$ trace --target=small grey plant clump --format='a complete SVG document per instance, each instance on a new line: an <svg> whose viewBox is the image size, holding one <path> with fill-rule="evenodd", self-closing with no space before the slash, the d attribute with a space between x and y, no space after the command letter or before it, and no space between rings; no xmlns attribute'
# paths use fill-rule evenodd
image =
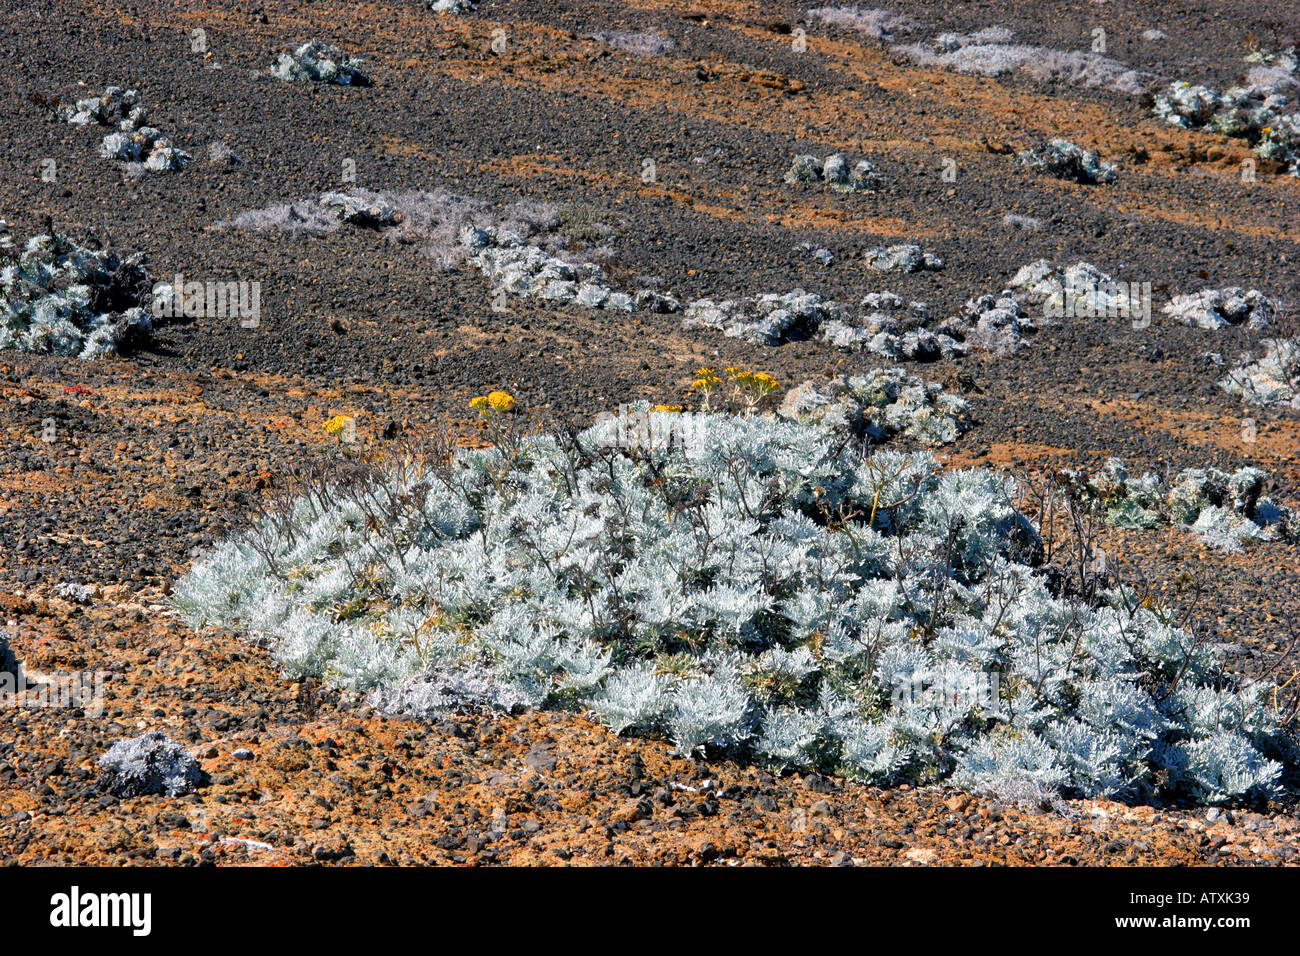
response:
<svg viewBox="0 0 1300 956"><path fill-rule="evenodd" d="M74 603L83 604L88 604L96 592L93 586L79 584L74 582L60 582L55 588L56 595Z"/></svg>
<svg viewBox="0 0 1300 956"><path fill-rule="evenodd" d="M135 738L117 741L97 762L101 772L99 786L116 797L125 798L159 794L174 797L193 792L203 781L204 775L195 758L183 747L160 732L152 731Z"/></svg>
<svg viewBox="0 0 1300 956"><path fill-rule="evenodd" d="M595 262L571 262L550 254L537 245L524 243L517 234L492 226L468 226L461 232L461 242L469 254L469 261L487 277L495 290L517 297L532 297L561 302L574 302L587 308L620 312L644 312L669 313L681 311L681 305L674 297L649 289L642 289L633 294L613 290L607 285L603 270Z"/></svg>
<svg viewBox="0 0 1300 956"><path fill-rule="evenodd" d="M455 711L481 711L513 714L525 711L534 703L534 699L511 683L498 680L478 667L435 664L401 684L394 686L382 686L370 692L366 702L380 712L423 719L435 719Z"/></svg>
<svg viewBox="0 0 1300 956"><path fill-rule="evenodd" d="M429 7L433 12L457 14L468 12L472 12L476 10L476 4L471 0L433 0Z"/></svg>
<svg viewBox="0 0 1300 956"><path fill-rule="evenodd" d="M876 247L869 250L864 254L864 262L875 271L911 273L926 270L938 270L943 268L944 262L940 257L923 251L919 245L911 244L901 244L885 247Z"/></svg>
<svg viewBox="0 0 1300 956"><path fill-rule="evenodd" d="M820 423L877 444L900 434L928 447L954 442L970 426L970 409L966 401L945 391L941 386L908 374L902 368L875 369L864 375L834 378L821 384L809 380L788 391L776 412L778 416L805 424Z"/></svg>
<svg viewBox="0 0 1300 956"><path fill-rule="evenodd" d="M402 218L400 212L383 196L364 190L356 190L352 192L326 192L321 195L320 202L334 213L341 221L355 226L378 229L395 226Z"/></svg>
<svg viewBox="0 0 1300 956"><path fill-rule="evenodd" d="M660 33L652 31L642 32L600 31L589 35L589 38L623 51L643 56L657 56L674 49L674 42Z"/></svg>
<svg viewBox="0 0 1300 956"><path fill-rule="evenodd" d="M918 66L940 68L964 74L995 76L1019 72L1038 82L1065 82L1073 85L1107 89L1130 95L1141 94L1150 76L1112 58L1092 52L1067 51L1010 42L1013 35L1009 29L995 26L968 34L943 33L926 42L894 46L891 50L906 57Z"/></svg>
<svg viewBox="0 0 1300 956"><path fill-rule="evenodd" d="M1247 83L1260 88L1278 91L1294 89L1300 86L1300 53L1295 45L1276 51L1256 50L1245 57L1245 61L1253 65L1245 77Z"/></svg>
<svg viewBox="0 0 1300 956"><path fill-rule="evenodd" d="M538 708L587 712L619 732L670 738L680 754L725 754L771 766L840 774L867 783L999 788L1028 781L1075 796L1178 795L1203 803L1243 802L1279 794L1284 760L1292 762L1270 684L1233 678L1216 652L1127 591L1103 591L1094 602L1071 596L1031 564L1041 543L1031 521L1015 508L1015 481L986 469L943 471L929 454L858 448L827 422L802 424L772 416L671 412L639 405L635 437L621 416L605 416L585 431L523 436L493 448L463 449L437 466L402 461L309 488L278 517L265 517L199 559L172 592L175 608L191 626L230 625L267 644L289 680L311 677L427 715L447 710Z"/></svg>
<svg viewBox="0 0 1300 956"><path fill-rule="evenodd" d="M837 192L865 193L877 191L884 180L868 160L860 160L851 169L843 154L835 153L823 160L812 154L797 155L783 178L787 184L821 183Z"/></svg>
<svg viewBox="0 0 1300 956"><path fill-rule="evenodd" d="M1100 162L1096 154L1081 148L1067 140L1060 138L1055 138L1037 147L1020 153L1018 157L1023 164L1057 178L1092 185L1113 183L1117 177L1118 167L1113 164Z"/></svg>
<svg viewBox="0 0 1300 956"><path fill-rule="evenodd" d="M1241 551L1243 545L1261 541L1300 540L1300 515L1262 495L1269 475L1256 467L1245 467L1231 473L1212 468L1188 468L1177 473L1167 484L1151 471L1139 477L1130 477L1121 459L1111 458L1096 472L1087 478L1071 470L1062 472L1073 494L1103 513L1108 524L1132 530L1144 530L1167 524L1193 532L1206 544L1224 551Z"/></svg>
<svg viewBox="0 0 1300 956"><path fill-rule="evenodd" d="M1017 298L1005 289L1000 295L985 294L967 301L959 317L967 325L962 338L966 345L989 353L997 358L1015 353L1026 344L1025 337L1037 333L1038 327Z"/></svg>
<svg viewBox="0 0 1300 956"><path fill-rule="evenodd" d="M1228 326L1244 326L1256 330L1266 328L1278 310L1275 303L1256 289L1244 290L1237 286L1221 289L1204 289L1197 293L1178 295L1163 309L1164 313L1185 324L1215 331Z"/></svg>
<svg viewBox="0 0 1300 956"><path fill-rule="evenodd" d="M0 250L0 347L92 359L121 352L147 338L153 327L147 304L151 286L144 264L144 252L121 255L110 249L91 249L66 236L41 234L31 237L17 257L11 250Z"/></svg>
<svg viewBox="0 0 1300 956"><path fill-rule="evenodd" d="M1019 214L1008 213L1002 217L1002 224L1009 228L1025 232L1038 232L1042 227L1042 222L1037 218Z"/></svg>
<svg viewBox="0 0 1300 956"><path fill-rule="evenodd" d="M128 172L135 174L172 171L184 167L191 159L190 155L177 147L156 128L147 124L147 111L140 102L137 91L109 85L101 96L78 99L73 106L59 110L60 118L74 125L94 124L116 127L116 131L104 136L100 149L101 156L125 164Z"/></svg>
<svg viewBox="0 0 1300 956"><path fill-rule="evenodd" d="M790 341L815 339L844 350L867 350L893 361L931 361L961 357L973 346L1000 355L1014 351L1021 345L1021 336L1037 329L1013 296L985 297L968 302L965 310L936 324L926 303L906 300L891 291L866 294L857 308L798 288L789 293L721 300L699 299L687 303L683 324L686 329L707 328L760 345L778 346Z"/></svg>
<svg viewBox="0 0 1300 956"><path fill-rule="evenodd" d="M851 323L829 323L823 329L823 337L842 348L862 347L892 360L930 361L963 357L973 348L1001 357L1013 353L1024 345L1024 337L1036 333L1037 327L1014 296L1005 291L1000 295L983 295L969 300L959 312L937 323L932 323L930 311L924 303L914 301L904 306L904 299L890 292L868 294L863 299L858 317Z"/></svg>
<svg viewBox="0 0 1300 956"><path fill-rule="evenodd" d="M293 235L321 236L337 232L344 222L318 199L273 204L264 208L239 212L229 219L216 222L212 228L217 230L232 229L261 232L273 230Z"/></svg>
<svg viewBox="0 0 1300 956"><path fill-rule="evenodd" d="M1289 339L1268 339L1261 342L1263 353L1260 358L1254 359L1248 355L1220 382L1220 387L1228 394L1258 405L1288 407L1300 410L1300 341Z"/></svg>
<svg viewBox="0 0 1300 956"><path fill-rule="evenodd" d="M370 190L355 186L343 192L328 192L312 199L281 203L243 212L214 224L214 229L269 230L313 236L332 234L346 227L376 230L386 240L402 245L423 244L420 249L447 271L455 271L467 263L472 251L462 240L467 229L490 228L496 230L498 242L508 245L537 245L549 254L579 255L593 261L613 255L607 243L613 231L605 222L593 221L586 207L559 207L546 203L522 199L498 209L481 200L444 190L402 192Z"/></svg>
<svg viewBox="0 0 1300 956"><path fill-rule="evenodd" d="M822 323L818 337L839 348L850 349L865 349L892 360L930 361L964 355L966 350L959 330L947 323L934 330L930 329L931 311L924 302L906 300L892 292L885 291L864 296L855 315L848 309Z"/></svg>
<svg viewBox="0 0 1300 956"><path fill-rule="evenodd" d="M819 7L808 10L808 15L817 19L826 24L865 33L874 38L884 40L892 39L895 33L905 33L919 27L919 23L912 18L882 9L863 9L857 6L850 7Z"/></svg>
<svg viewBox="0 0 1300 956"><path fill-rule="evenodd" d="M1154 99L1153 114L1173 125L1188 129L1207 129L1218 134L1248 140L1259 158L1278 163L1290 176L1300 177L1300 112L1286 112L1287 99L1285 95L1261 86L1234 87L1221 93L1207 87L1180 81L1169 86Z"/></svg>
<svg viewBox="0 0 1300 956"><path fill-rule="evenodd" d="M233 149L226 144L215 140L208 145L208 161L210 165L231 169L240 166L243 162Z"/></svg>
<svg viewBox="0 0 1300 956"><path fill-rule="evenodd" d="M286 82L313 82L349 86L367 86L371 83L368 75L360 69L361 60L348 55L338 48L318 40L312 40L299 46L291 53L281 53L270 69L271 75Z"/></svg>
<svg viewBox="0 0 1300 956"><path fill-rule="evenodd" d="M834 254L828 249L816 246L810 242L804 241L797 244L794 248L796 252L803 254L814 260L820 265L827 268L834 260Z"/></svg>
<svg viewBox="0 0 1300 956"><path fill-rule="evenodd" d="M1094 265L1081 261L1063 269L1056 266L1048 259L1039 259L1019 269L1009 284L1009 289L1024 296L1029 303L1042 306L1044 315L1052 318L1122 316L1133 318L1149 316L1150 302L1144 286L1117 281Z"/></svg>
<svg viewBox="0 0 1300 956"><path fill-rule="evenodd" d="M1014 36L1013 31L1006 27L994 26L967 34L952 32L937 35L929 41L929 46L937 53L945 54L973 46L1008 44Z"/></svg>
<svg viewBox="0 0 1300 956"><path fill-rule="evenodd" d="M721 332L726 336L762 345L779 345L787 341L812 338L824 324L843 314L844 308L841 304L801 289L784 294L766 294L755 297L719 300L704 298L690 301L685 308L683 327L689 329L710 328Z"/></svg>

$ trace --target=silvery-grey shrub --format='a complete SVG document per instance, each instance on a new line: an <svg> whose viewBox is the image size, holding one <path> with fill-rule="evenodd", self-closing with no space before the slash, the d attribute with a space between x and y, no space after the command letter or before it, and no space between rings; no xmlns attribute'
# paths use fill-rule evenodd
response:
<svg viewBox="0 0 1300 956"><path fill-rule="evenodd" d="M966 400L948 393L940 386L910 375L900 368L871 370L863 375L833 378L823 384L808 381L788 391L776 412L779 416L803 423L821 423L859 438L878 443L900 434L926 445L937 446L955 441L970 424L970 410Z"/></svg>
<svg viewBox="0 0 1300 956"><path fill-rule="evenodd" d="M903 55L919 66L937 67L960 73L995 76L1019 72L1038 82L1065 82L1073 85L1101 88L1132 95L1142 93L1151 75L1134 69L1115 59L1097 53L1073 50L1060 50L1033 45L1011 43L1012 33L1008 28L995 26L969 34L943 33L925 42L893 46L892 51Z"/></svg>
<svg viewBox="0 0 1300 956"><path fill-rule="evenodd" d="M112 249L92 249L58 233L32 236L16 256L11 249L0 250L0 347L93 359L123 351L148 336L152 328L148 305L150 286L142 252L121 255Z"/></svg>
<svg viewBox="0 0 1300 956"><path fill-rule="evenodd" d="M1023 164L1052 176L1084 184L1106 184L1114 182L1117 177L1118 167L1113 164L1101 162L1095 153L1083 149L1063 138L1055 138L1017 155Z"/></svg>
<svg viewBox="0 0 1300 956"><path fill-rule="evenodd" d="M1228 394L1254 404L1300 409L1300 341L1289 339L1265 339L1260 344L1263 353L1256 359L1247 354L1220 383L1220 387Z"/></svg>
<svg viewBox="0 0 1300 956"><path fill-rule="evenodd" d="M118 797L124 798L158 794L174 797L192 792L203 780L204 775L196 760L183 746L157 730L133 738L116 742L97 760L100 771L99 787Z"/></svg>
<svg viewBox="0 0 1300 956"><path fill-rule="evenodd" d="M906 300L889 290L865 295L856 309L847 304L796 288L791 293L717 300L706 298L688 301L684 311L683 328L691 329L707 328L760 345L776 346L791 341L813 338L843 350L867 350L891 360L929 361L964 356L971 347L1000 356L1016 351L1023 343L1023 337L1036 331L1037 326L1010 292L973 298L956 314L936 322L925 302Z"/></svg>
<svg viewBox="0 0 1300 956"><path fill-rule="evenodd" d="M1251 143L1257 156L1280 164L1289 175L1300 177L1300 112L1287 109L1287 95L1264 86L1233 87L1221 93L1202 85L1180 81L1167 86L1155 99L1152 112L1169 123L1188 129L1207 129L1220 135L1243 138Z"/></svg>
<svg viewBox="0 0 1300 956"><path fill-rule="evenodd" d="M1149 312L1149 296L1144 308L1142 288L1132 283L1118 282L1109 275L1090 263L1081 261L1061 269L1044 257L1020 268L1009 283L1009 289L1032 305L1041 305L1045 316L1055 317L1074 316L1126 316L1136 318Z"/></svg>
<svg viewBox="0 0 1300 956"><path fill-rule="evenodd" d="M1277 304L1256 289L1244 290L1238 286L1219 289L1204 289L1196 293L1176 295L1164 309L1164 313L1185 324L1212 330L1241 325L1254 330L1266 328L1277 311Z"/></svg>
<svg viewBox="0 0 1300 956"><path fill-rule="evenodd" d="M1103 514L1108 523L1128 529L1149 529L1165 523L1191 531L1209 545L1225 551L1241 551L1243 546L1257 541L1300 540L1300 515L1263 495L1270 476L1251 465L1230 473L1214 468L1184 468L1166 482L1151 471L1139 477L1130 476L1121 459L1112 458L1089 477L1068 469L1063 474L1073 494Z"/></svg>
<svg viewBox="0 0 1300 956"><path fill-rule="evenodd" d="M590 35L590 38L620 50L644 56L657 56L674 49L674 44L671 39L656 31L633 32L621 31L599 31Z"/></svg>
<svg viewBox="0 0 1300 956"><path fill-rule="evenodd" d="M885 247L875 247L864 253L864 260L869 267L876 271L912 273L927 270L938 270L943 268L944 262L939 256L924 252L920 246L915 244L899 244Z"/></svg>
<svg viewBox="0 0 1300 956"><path fill-rule="evenodd" d="M314 82L350 86L365 86L370 84L369 76L361 69L362 61L347 54L338 48L319 40L312 40L299 46L292 52L281 53L270 68L271 75L286 82Z"/></svg>
<svg viewBox="0 0 1300 956"><path fill-rule="evenodd" d="M876 192L884 180L870 162L864 159L856 162L851 168L843 154L835 153L823 160L815 155L803 154L796 156L783 179L788 184L820 183L836 192L855 193Z"/></svg>
<svg viewBox="0 0 1300 956"><path fill-rule="evenodd" d="M105 158L123 163L128 172L138 175L148 172L166 172L182 168L190 162L192 156L177 147L155 127L148 125L148 112L140 101L137 90L108 86L102 95L78 99L69 107L58 110L59 118L74 125L97 124L114 130L103 137L99 153Z"/></svg>
<svg viewBox="0 0 1300 956"><path fill-rule="evenodd" d="M501 437L496 448L459 450L449 462L395 461L376 473L313 483L285 512L267 516L200 559L174 589L175 607L191 625L228 624L267 642L289 677L311 676L400 703L406 687L418 711L508 704L589 711L621 731L667 735L681 753L728 751L780 767L814 768L880 784L949 781L972 787L1013 787L1030 780L1085 795L1133 793L1158 784L1201 801L1247 800L1276 792L1286 744L1266 687L1232 680L1213 651L1173 625L1166 613L1111 591L1091 605L1057 592L1031 565L1036 531L1013 504L1014 481L988 470L941 471L929 454L861 450L826 424L802 424L771 418L649 411L652 428L630 443L618 420L607 417L583 432ZM998 689L985 697L953 697L946 689L982 680Z"/></svg>
<svg viewBox="0 0 1300 956"><path fill-rule="evenodd" d="M842 28L856 30L877 39L890 40L896 33L905 33L919 26L918 22L909 17L886 10L874 8L864 9L858 6L819 7L808 10L808 15L817 19L823 23Z"/></svg>

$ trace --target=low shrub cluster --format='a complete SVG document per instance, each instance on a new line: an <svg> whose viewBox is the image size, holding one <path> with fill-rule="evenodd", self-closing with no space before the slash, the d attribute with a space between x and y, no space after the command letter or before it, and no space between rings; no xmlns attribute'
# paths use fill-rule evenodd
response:
<svg viewBox="0 0 1300 956"><path fill-rule="evenodd" d="M783 180L789 184L819 183L834 191L849 193L863 193L874 192L881 186L883 179L870 162L864 159L859 161L851 168L843 154L835 153L823 160L814 155L804 154L796 156Z"/></svg>
<svg viewBox="0 0 1300 956"><path fill-rule="evenodd" d="M492 226L475 227L468 226L461 232L461 241L468 253L470 262L486 276L495 290L519 297L532 297L561 302L573 302L588 308L622 312L639 311L661 313L681 312L682 307L674 297L649 289L642 289L633 294L614 290L608 285L602 267L591 261L572 261L549 253L538 245L524 242L518 235Z"/></svg>
<svg viewBox="0 0 1300 956"><path fill-rule="evenodd" d="M350 56L338 48L318 40L312 40L301 45L291 52L281 53L269 69L270 75L287 82L313 82L349 86L370 86L370 78L361 68L362 60Z"/></svg>
<svg viewBox="0 0 1300 956"><path fill-rule="evenodd" d="M698 299L687 303L683 324L687 329L708 328L757 344L778 345L788 341L816 339L841 349L870 351L893 361L931 361L964 356L971 347L999 356L1015 352L1038 327L1015 298L1006 292L998 296L986 295L969 300L959 312L940 321L935 321L927 304L887 291L865 295L857 308L798 289L790 293L728 300Z"/></svg>
<svg viewBox="0 0 1300 956"><path fill-rule="evenodd" d="M899 244L885 247L875 247L864 253L864 260L869 267L876 271L911 273L926 270L939 270L943 268L944 262L939 256L924 252L918 244Z"/></svg>
<svg viewBox="0 0 1300 956"><path fill-rule="evenodd" d="M616 732L668 737L680 753L729 753L776 767L813 768L879 784L948 782L973 789L1035 788L1087 795L1178 793L1206 803L1263 798L1276 792L1287 745L1266 685L1233 681L1211 649L1177 627L1165 613L1121 588L1088 600L1067 594L1033 566L1038 534L1015 504L1015 482L986 469L942 472L927 453L864 452L826 423L801 424L772 417L655 411L641 405L633 441L621 416L606 416L589 429L527 435L514 430L512 416L481 410L495 445L318 474L301 492L198 561L174 589L174 604L191 625L228 624L267 642L288 676L321 678L405 713L431 716L457 709L540 707L588 711Z"/></svg>
<svg viewBox="0 0 1300 956"><path fill-rule="evenodd" d="M885 40L893 38L895 33L905 33L919 27L919 23L912 18L882 9L866 9L856 6L846 7L819 7L808 10L808 15L817 19L825 24L864 33L874 38Z"/></svg>
<svg viewBox="0 0 1300 956"><path fill-rule="evenodd" d="M99 787L119 798L126 798L159 794L174 797L190 793L203 781L204 775L196 760L183 746L156 730L134 738L115 742L97 762L100 769Z"/></svg>
<svg viewBox="0 0 1300 956"><path fill-rule="evenodd" d="M622 51L644 56L656 56L664 54L675 47L671 39L656 31L633 32L621 31L599 31L590 35L589 38Z"/></svg>
<svg viewBox="0 0 1300 956"><path fill-rule="evenodd" d="M1054 177L1079 183L1092 185L1113 183L1117 177L1118 167L1113 164L1101 162L1095 153L1084 149L1065 139L1054 138L1018 155L1019 160L1025 165Z"/></svg>
<svg viewBox="0 0 1300 956"><path fill-rule="evenodd" d="M941 68L960 73L993 76L1021 73L1039 83L1062 82L1074 85L1107 89L1130 95L1141 94L1149 76L1115 59L1096 53L1072 50L1066 51L1011 42L1013 34L1008 28L995 26L969 34L945 33L924 42L896 46L891 49L920 66Z"/></svg>
<svg viewBox="0 0 1300 956"><path fill-rule="evenodd" d="M953 442L970 426L970 408L965 400L948 393L937 383L929 383L898 368L872 370L864 375L840 376L820 384L810 381L789 390L776 412L778 416L804 424L822 424L867 442L878 443L901 435L924 445L937 446Z"/></svg>
<svg viewBox="0 0 1300 956"><path fill-rule="evenodd" d="M1019 269L1009 284L1009 288L1032 305L1041 306L1045 316L1055 317L1076 316L1084 317L1119 316L1135 317L1149 312L1150 302L1141 300L1141 290L1128 283L1118 282L1092 264L1082 261L1064 268L1057 267L1049 259L1039 259Z"/></svg>
<svg viewBox="0 0 1300 956"><path fill-rule="evenodd" d="M834 253L828 249L807 241L801 241L795 245L794 251L812 259L822 266L827 268L834 260Z"/></svg>
<svg viewBox="0 0 1300 956"><path fill-rule="evenodd" d="M1300 540L1300 515L1262 495L1269 476L1258 468L1245 467L1229 473L1213 468L1184 468L1166 482L1153 472L1131 478L1121 460L1113 457L1088 478L1074 471L1063 472L1072 493L1104 515L1106 522L1127 529L1149 529L1165 524L1190 530L1208 545L1227 551L1240 551L1244 545L1261 541Z"/></svg>
<svg viewBox="0 0 1300 956"><path fill-rule="evenodd" d="M1153 113L1171 124L1188 129L1207 129L1221 135L1244 139L1251 144L1258 157L1278 164L1288 175L1300 177L1300 113L1287 110L1287 97L1282 93L1261 86L1234 87L1220 93L1205 86L1179 81L1168 86L1155 100Z"/></svg>
<svg viewBox="0 0 1300 956"><path fill-rule="evenodd" d="M93 359L123 351L147 338L152 326L149 308L152 285L144 267L145 255L141 252L122 255L111 249L93 249L58 233L32 236L20 252L0 247L0 347Z"/></svg>
<svg viewBox="0 0 1300 956"><path fill-rule="evenodd" d="M191 155L176 147L153 126L148 125L148 112L139 100L137 91L109 85L101 96L77 99L71 107L60 108L58 116L70 124L81 125L97 124L115 129L103 137L99 153L105 158L123 163L128 173L139 175L145 172L165 172L180 169L191 161Z"/></svg>
<svg viewBox="0 0 1300 956"><path fill-rule="evenodd" d="M1256 330L1266 328L1278 310L1276 303L1256 289L1244 290L1237 286L1221 289L1204 289L1199 292L1175 296L1162 311L1182 323L1205 329L1216 330L1229 326L1243 326Z"/></svg>
<svg viewBox="0 0 1300 956"><path fill-rule="evenodd" d="M1257 360L1247 356L1220 383L1220 387L1227 393L1254 404L1287 407L1300 410L1300 340L1275 338L1263 340L1261 344L1262 354Z"/></svg>

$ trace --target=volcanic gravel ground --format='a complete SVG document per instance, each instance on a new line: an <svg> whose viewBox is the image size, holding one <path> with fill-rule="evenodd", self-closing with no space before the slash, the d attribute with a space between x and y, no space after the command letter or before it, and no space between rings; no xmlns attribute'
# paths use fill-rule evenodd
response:
<svg viewBox="0 0 1300 956"><path fill-rule="evenodd" d="M1073 802L1031 813L943 791L887 791L669 758L664 743L617 740L581 717L547 714L422 726L373 716L333 693L280 681L263 650L223 633L189 634L162 609L169 584L201 549L245 523L256 499L286 486L295 467L330 450L319 425L333 413L353 415L366 452L447 428L473 441L469 397L503 387L538 421L583 420L628 400L684 402L696 367L737 365L770 372L784 384L886 364L809 341L769 349L681 327L679 316L609 314L517 298L493 312L487 283L471 266L447 273L422 248L354 227L321 237L211 228L239 213L340 188L344 160L355 161L358 186L398 192L443 189L499 206L537 199L613 225L611 283L627 289L650 276L683 299L806 289L852 302L882 288L928 302L939 318L1037 258L1091 262L1121 280L1153 283L1153 324L1137 330L1125 319L1066 319L1045 327L1015 356L907 366L970 400L977 426L938 455L944 462L1035 471L1123 457L1131 472L1254 463L1272 473L1274 498L1300 505L1300 421L1295 413L1241 406L1219 391L1207 351L1233 362L1270 333L1189 329L1158 314L1170 295L1211 286L1252 286L1294 307L1300 297L1300 183L1260 164L1256 183L1240 182L1247 144L1155 121L1139 97L1013 75L990 80L912 66L866 34L824 25L779 2L481 3L477 14L437 17L421 3L137 3L121 7L69 1L50 11L6 2L0 42L11 80L0 87L0 122L15 174L0 182L0 213L21 240L51 219L57 229L148 251L154 277L261 282L261 325L214 317L173 320L138 354L97 362L0 352L0 580L15 651L31 670L112 669L108 719L64 711L0 711L0 860L23 862L471 862L870 863L1283 862L1296 858L1293 811L1206 817L1198 811ZM1237 81L1247 49L1295 42L1300 19L1286 2L892 4L922 24L896 43L1005 24L1022 43L1087 51L1095 25L1107 29L1109 55L1149 73L1222 87ZM1262 671L1300 613L1300 547L1274 544L1223 556L1176 529L1103 535L1103 547L1213 641L1236 646L1230 666ZM95 153L103 131L57 123L48 107L111 85L138 88L156 126L195 157L188 169L135 181ZM100 799L92 762L113 740L157 727L198 752L212 782L189 798ZM274 53L317 36L365 57L375 85L358 89L281 83L265 73ZM1121 164L1115 185L1087 187L1037 176L1010 153L1058 134ZM868 158L886 179L877 195L841 195L781 181L796 152ZM868 247L913 241L946 259L945 270L905 276L872 274L859 258ZM659 32L674 46L649 57L586 38L597 31ZM96 588L86 608L52 596L62 581ZM244 162L230 169L207 163L208 143L225 142ZM828 268L793 250L803 240L836 253ZM1007 212L1040 219L1037 232L1003 226ZM190 52L192 29L205 30L207 53ZM54 183L39 178L45 158L58 164ZM955 183L940 177L946 157L958 163ZM809 48L797 53L790 36L802 26Z"/></svg>

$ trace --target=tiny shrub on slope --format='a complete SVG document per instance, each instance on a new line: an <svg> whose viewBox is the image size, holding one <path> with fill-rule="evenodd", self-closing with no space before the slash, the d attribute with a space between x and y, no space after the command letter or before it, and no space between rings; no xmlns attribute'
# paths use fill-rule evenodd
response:
<svg viewBox="0 0 1300 956"><path fill-rule="evenodd" d="M766 417L643 411L651 424L630 438L612 417L584 430L524 436L499 421L495 447L459 450L440 463L414 459L310 482L300 496L198 561L175 589L174 604L191 625L230 624L268 642L287 673L366 692L382 707L428 716L456 708L546 707L589 711L617 732L668 736L682 754L712 748L780 767L814 768L876 783L944 781L975 789L1058 789L1084 795L1146 793L1161 786L1210 803L1265 796L1277 789L1283 740L1264 685L1232 685L1215 656L1157 611L1112 591L1092 605L1059 595L1030 564L1038 535L1012 502L1013 481L986 469L941 472L929 454L864 453L836 429Z"/></svg>

